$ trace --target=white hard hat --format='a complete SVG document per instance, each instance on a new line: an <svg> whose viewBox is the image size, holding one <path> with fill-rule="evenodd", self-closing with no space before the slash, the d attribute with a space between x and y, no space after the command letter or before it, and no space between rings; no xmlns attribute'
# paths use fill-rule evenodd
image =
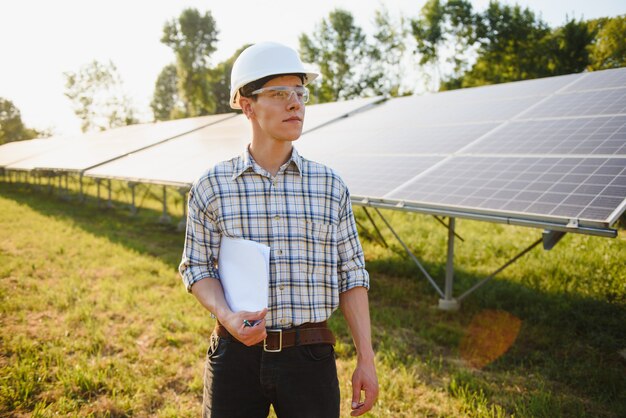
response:
<svg viewBox="0 0 626 418"><path fill-rule="evenodd" d="M319 73L304 68L304 66L297 53L294 49L278 43L272 42L262 42L251 46L244 50L238 57L233 65L231 73L230 98L230 107L234 109L240 109L239 100L239 89L249 83L270 75L302 73L304 77L303 84L307 84L319 76Z"/></svg>

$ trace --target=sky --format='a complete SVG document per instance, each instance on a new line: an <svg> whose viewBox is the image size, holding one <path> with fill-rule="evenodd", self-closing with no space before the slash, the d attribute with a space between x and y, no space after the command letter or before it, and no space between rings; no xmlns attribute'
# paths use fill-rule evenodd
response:
<svg viewBox="0 0 626 418"><path fill-rule="evenodd" d="M374 12L384 4L392 17L416 18L426 0L320 0L304 2L289 0L109 0L105 1L83 0L16 0L0 2L0 36L2 40L0 72L0 97L10 100L19 108L26 126L59 134L80 133L80 120L72 113L71 103L64 95L64 72L75 72L90 61L114 62L124 83L124 89L139 112L140 119L147 122L152 117L149 106L157 77L163 67L175 60L172 50L160 42L164 23L179 16L185 8L196 8L202 13L210 11L218 27L218 49L211 59L212 66L228 58L242 45L267 40L278 41L298 49L298 37L303 33L311 34L322 19L337 7L353 13L357 25L371 32ZM516 4L530 8L552 27L562 25L567 16L586 19L626 14L626 1L620 0L500 0L501 3ZM484 10L489 0L471 0L476 10Z"/></svg>

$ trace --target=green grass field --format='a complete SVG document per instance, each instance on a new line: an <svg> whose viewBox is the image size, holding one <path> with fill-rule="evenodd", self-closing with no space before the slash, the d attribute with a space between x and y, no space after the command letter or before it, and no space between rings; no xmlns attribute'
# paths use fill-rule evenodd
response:
<svg viewBox="0 0 626 418"><path fill-rule="evenodd" d="M204 357L214 321L184 289L176 270L184 237L174 226L158 224L159 203L148 198L137 216L131 216L120 202L115 209L99 209L92 199L83 204L28 187L0 183L0 416L199 417ZM626 417L626 235L622 229L616 240L569 234L550 252L536 248L466 300L458 313L443 312L436 308L438 296L387 232L390 249L363 238L371 281L370 299L381 396L370 417ZM540 236L540 230L457 220L457 231L466 241L457 243L455 295L470 287ZM394 227L437 280L443 281L447 231L431 217L404 213L384 212ZM338 337L337 360L342 386L342 416L348 416L351 372L356 359L343 317L337 312L330 323ZM170 209L180 215L183 199L172 195ZM359 209L355 209L362 223L368 223ZM113 199L127 199L119 190Z"/></svg>

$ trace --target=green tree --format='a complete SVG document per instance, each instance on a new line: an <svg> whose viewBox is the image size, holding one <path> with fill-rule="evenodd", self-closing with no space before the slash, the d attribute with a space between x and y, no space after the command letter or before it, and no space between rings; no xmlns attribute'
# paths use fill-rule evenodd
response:
<svg viewBox="0 0 626 418"><path fill-rule="evenodd" d="M583 71L589 63L589 55L588 46L593 42L594 36L589 27L588 23L583 21L577 21L573 18L568 20L563 26L555 29L550 36L552 39L551 52L552 63L549 65L550 75L556 75L576 73Z"/></svg>
<svg viewBox="0 0 626 418"><path fill-rule="evenodd" d="M328 19L323 19L312 36L301 34L299 38L301 56L305 62L315 63L319 66L322 76L321 83L316 83L311 86L314 101L322 103L352 98L375 93L383 74L375 70L372 63L375 58L375 52L367 41L366 36L362 29L355 24L352 14L346 10L336 9L329 14Z"/></svg>
<svg viewBox="0 0 626 418"><path fill-rule="evenodd" d="M176 56L176 65L178 81L178 91L184 104L186 116L195 116L213 113L215 109L215 101L210 91L208 81L209 77L208 62L210 56L215 52L218 32L215 21L209 11L202 15L195 9L185 9L181 14L178 19L174 19L164 25L161 42L172 48Z"/></svg>
<svg viewBox="0 0 626 418"><path fill-rule="evenodd" d="M479 47L477 60L471 69L463 77L462 87L506 82L536 78L551 75L550 66L550 45L548 38L551 32L549 27L528 8L523 9L517 5L513 6L505 5L492 1L484 13L477 15L477 31Z"/></svg>
<svg viewBox="0 0 626 418"><path fill-rule="evenodd" d="M25 126L21 118L21 112L10 100L0 97L0 144L17 141L30 139L41 136L48 136L33 129L30 129Z"/></svg>
<svg viewBox="0 0 626 418"><path fill-rule="evenodd" d="M417 43L417 51L420 65L428 67L431 78L431 89L448 88L458 82L463 73L468 70L470 61L474 56L478 40L476 34L478 23L471 4L468 0L451 0L445 3L438 0L429 0L421 10L419 18L411 21L412 33Z"/></svg>
<svg viewBox="0 0 626 418"><path fill-rule="evenodd" d="M590 54L588 68L591 70L596 70L623 67L626 66L626 14L608 19L600 19L596 21L589 22L596 33L594 41L588 45L588 50Z"/></svg>
<svg viewBox="0 0 626 418"><path fill-rule="evenodd" d="M247 44L237 50L231 57L217 65L216 67L209 70L208 81L209 89L216 103L215 109L215 113L218 114L228 113L234 111L230 107L230 76L233 64L242 51L252 44Z"/></svg>
<svg viewBox="0 0 626 418"><path fill-rule="evenodd" d="M72 101L74 113L82 120L81 127L83 132L90 130L102 130L137 123L134 110L130 100L123 90L123 83L115 65L110 61L105 65L95 60L81 68L78 72L68 72L64 73L66 83L65 88L65 96Z"/></svg>
<svg viewBox="0 0 626 418"><path fill-rule="evenodd" d="M183 104L178 93L178 79L176 65L170 64L163 68L157 79L152 100L150 104L155 120L166 120L175 119L180 117L184 117L185 111Z"/></svg>
<svg viewBox="0 0 626 418"><path fill-rule="evenodd" d="M372 55L374 59L373 65L374 71L383 74L375 87L376 93L394 96L398 96L410 89L405 82L405 72L403 66L407 58L407 54L411 52L407 48L407 38L408 32L406 22L402 17L398 20L393 19L386 8L383 7L375 12L374 20L375 32L373 36Z"/></svg>

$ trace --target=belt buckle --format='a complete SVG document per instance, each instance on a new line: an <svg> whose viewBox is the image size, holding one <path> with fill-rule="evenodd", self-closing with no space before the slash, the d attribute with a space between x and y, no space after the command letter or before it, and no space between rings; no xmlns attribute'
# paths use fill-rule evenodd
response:
<svg viewBox="0 0 626 418"><path fill-rule="evenodd" d="M268 337L270 332L279 334L279 345L278 349L269 349L267 346L267 336L263 343L263 348L265 352L281 352L282 350L282 329L267 329Z"/></svg>

